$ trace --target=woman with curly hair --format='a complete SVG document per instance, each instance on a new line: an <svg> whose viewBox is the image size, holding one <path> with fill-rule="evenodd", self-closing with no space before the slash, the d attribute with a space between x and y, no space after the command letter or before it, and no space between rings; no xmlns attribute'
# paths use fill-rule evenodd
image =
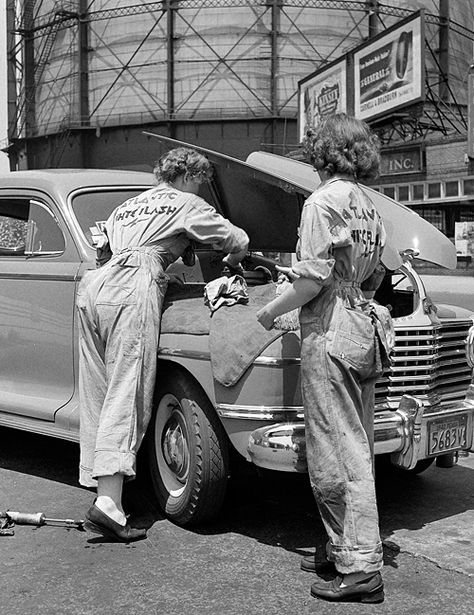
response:
<svg viewBox="0 0 474 615"><path fill-rule="evenodd" d="M181 147L170 151L159 160L154 171L159 185L125 202L114 210L105 224L104 244L98 249L98 261L106 264L84 276L78 293L79 341L80 454L80 484L89 487L97 487L97 498L86 514L85 528L116 541L127 542L144 538L147 531L129 526L122 505L123 480L135 477L136 455L150 420L155 382L162 306L169 279L165 272L168 266L181 256L186 264L193 264L194 254L190 248L193 241L210 244L217 250L227 252L224 261L233 268L238 266L248 247L248 236L243 230L233 225L198 195L200 185L212 178L211 162L195 150Z"/></svg>
<svg viewBox="0 0 474 615"><path fill-rule="evenodd" d="M263 308L256 316L266 329L272 328L275 317L300 307L301 345L301 377L305 419L308 468L315 498L329 538L325 560L319 563L315 556L303 558L301 565L303 570L315 572L336 571L340 574L332 582L318 581L312 585L311 595L333 601L381 602L384 596L380 570L382 566L382 546L379 530L373 471L373 442L374 388L376 376L375 333L367 291L373 291L380 280L379 262L385 241L383 224L373 204L358 183L377 175L379 166L379 149L377 140L366 124L344 114L338 114L329 118L315 130L308 130L304 143L307 155L323 181L304 204L299 232L296 263L289 269L282 269L293 282L286 291Z"/></svg>

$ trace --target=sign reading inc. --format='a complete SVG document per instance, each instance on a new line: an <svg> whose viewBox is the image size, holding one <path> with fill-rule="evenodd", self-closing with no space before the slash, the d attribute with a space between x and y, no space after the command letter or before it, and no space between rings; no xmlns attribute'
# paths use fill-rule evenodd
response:
<svg viewBox="0 0 474 615"><path fill-rule="evenodd" d="M380 175L387 175L402 174L417 173L423 171L423 164L422 151L420 146L405 148L402 150L383 151L381 155Z"/></svg>

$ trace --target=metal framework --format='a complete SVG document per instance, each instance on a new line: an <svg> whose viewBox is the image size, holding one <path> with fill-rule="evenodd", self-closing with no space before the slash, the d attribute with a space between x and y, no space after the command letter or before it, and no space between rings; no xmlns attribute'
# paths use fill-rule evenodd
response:
<svg viewBox="0 0 474 615"><path fill-rule="evenodd" d="M9 145L49 134L63 134L65 143L72 131L94 129L99 126L137 124L153 121L166 121L172 127L174 121L196 121L218 117L224 120L252 118L294 119L297 111L297 93L294 87L282 92L279 72L284 61L294 67L293 84L309 73L335 59L377 31L388 27L411 14L410 10L391 6L372 0L356 2L339 0L169 0L124 4L119 1L109 8L104 1L96 10L98 0L7 0ZM453 87L448 58L455 56L451 49L454 40L474 41L473 30L449 19L446 0L440 0L440 15L426 14L426 102L375 126L384 144L425 139L431 133L446 135L465 134L467 127L466 101L460 99L458 88ZM196 26L196 15L211 9L246 9L253 17L224 50L215 48L205 31ZM310 11L316 16L329 11L344 11L352 26L322 54L318 41L309 36L305 26ZM178 95L176 84L177 69L184 63L177 50L177 42L187 35L199 43L197 52L186 60L190 68L195 63L201 72L184 94ZM126 54L116 52L110 32L117 20L146 14L146 27L128 47ZM222 106L218 113L208 103L216 78L228 80L231 97L239 102L238 106ZM256 89L243 68L250 61L266 62L269 76L267 88ZM159 92L142 78L143 70L154 65L164 65L165 92ZM117 101L125 88L132 89L143 108L140 112L117 112ZM109 66L90 67L91 39L108 51ZM166 48L163 59L146 61L150 41L157 36ZM253 50L250 38L258 30L268 32L268 48ZM91 79L102 76L103 87L91 96ZM52 59L60 47L63 56L55 58L55 73L50 70ZM293 38L298 39L299 48L290 46Z"/></svg>

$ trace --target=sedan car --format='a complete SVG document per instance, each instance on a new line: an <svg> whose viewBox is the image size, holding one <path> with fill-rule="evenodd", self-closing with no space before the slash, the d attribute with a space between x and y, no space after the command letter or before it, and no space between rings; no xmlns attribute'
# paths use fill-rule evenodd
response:
<svg viewBox="0 0 474 615"><path fill-rule="evenodd" d="M255 311L276 294L275 265L294 254L301 207L320 179L310 165L257 151L245 162L200 148L212 161L216 171L203 196L223 214L248 232L252 244L244 264L250 299L248 304L221 308L212 316L202 297L205 284L223 274L222 256L203 245L193 268L178 261L169 269L182 281L182 286L171 285L163 314L153 415L143 447L154 493L168 517L182 525L205 521L220 511L235 454L261 468L293 472L306 472L303 412L299 380L300 364L300 331L266 331L255 321ZM127 171L64 169L13 172L0 178L0 425L76 441L79 433L77 387L78 367L75 298L79 281L86 271L95 267L94 244L103 223L115 207L154 184L151 174ZM453 267L454 248L442 234L407 208L367 188L384 219L389 241L384 258L388 272L376 298L391 309L396 331L396 344L391 366L377 382L374 421L376 454L390 455L393 464L407 471L420 471L436 460L473 447L472 313L462 308L433 304L411 263L414 255L442 266ZM162 137L156 141L163 150L182 144Z"/></svg>

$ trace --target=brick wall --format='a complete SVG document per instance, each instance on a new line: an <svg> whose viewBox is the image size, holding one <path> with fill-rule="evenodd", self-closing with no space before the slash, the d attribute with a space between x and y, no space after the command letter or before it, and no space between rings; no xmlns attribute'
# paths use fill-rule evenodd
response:
<svg viewBox="0 0 474 615"><path fill-rule="evenodd" d="M459 140L450 142L441 142L431 145L426 145L426 158L427 178L436 177L441 174L446 175L450 174L463 175L468 173L468 165L465 161L465 154L467 150L467 145L465 140Z"/></svg>

